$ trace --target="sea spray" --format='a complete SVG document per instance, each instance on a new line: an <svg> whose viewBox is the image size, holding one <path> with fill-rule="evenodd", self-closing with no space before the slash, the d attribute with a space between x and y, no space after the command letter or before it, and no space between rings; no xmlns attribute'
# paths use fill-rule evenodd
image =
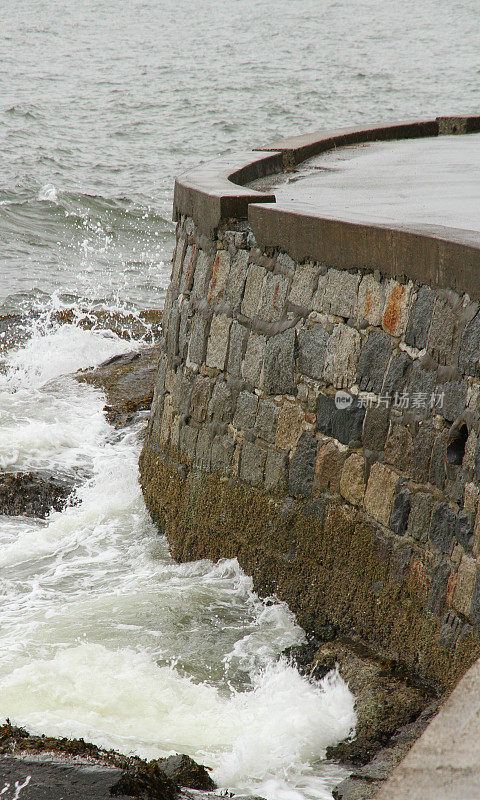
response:
<svg viewBox="0 0 480 800"><path fill-rule="evenodd" d="M72 381L64 373L100 361L126 348L116 335L51 322L44 330L36 329L24 346L9 354L7 372L2 378L1 401L8 412L8 433L0 449L0 456L24 468L81 469L82 478L74 499L62 512L52 512L46 521L0 519L1 594L0 625L1 715L38 733L83 737L100 745L148 757L184 751L213 767L218 786L259 793L270 799L326 798L338 772L321 762L326 746L348 736L355 722L352 695L335 672L319 684L309 682L279 656L284 648L303 641L303 633L284 603L260 601L236 560L174 564L146 512L138 481L139 426L118 433L107 424L103 412L104 398L99 391ZM11 452L16 432L18 443L16 460Z"/></svg>

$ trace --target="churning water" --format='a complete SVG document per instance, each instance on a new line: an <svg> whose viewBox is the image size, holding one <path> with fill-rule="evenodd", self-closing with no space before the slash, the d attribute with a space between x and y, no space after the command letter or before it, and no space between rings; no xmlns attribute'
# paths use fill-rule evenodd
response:
<svg viewBox="0 0 480 800"><path fill-rule="evenodd" d="M310 684L277 655L303 637L284 604L260 602L236 562L174 564L146 513L138 483L139 431L116 432L105 421L101 392L64 376L125 350L125 344L111 331L52 323L48 312L55 308L135 310L163 305L175 229L170 221L173 175L217 153L261 145L279 136L327 126L478 110L479 54L477 0L316 0L174 0L11 0L0 7L0 313L38 311L26 341L6 353L0 377L0 467L4 469L53 469L60 473L81 472L86 478L69 507L45 520L0 517L0 715L37 732L75 736L149 757L173 751L187 752L213 767L219 786L256 792L272 800L328 797L339 771L321 761L326 746L348 735L354 723L353 698L335 674L319 685Z"/></svg>

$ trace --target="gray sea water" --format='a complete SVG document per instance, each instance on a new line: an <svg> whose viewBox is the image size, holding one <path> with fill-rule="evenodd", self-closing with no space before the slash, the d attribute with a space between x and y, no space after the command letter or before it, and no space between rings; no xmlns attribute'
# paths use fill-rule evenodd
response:
<svg viewBox="0 0 480 800"><path fill-rule="evenodd" d="M4 353L0 378L0 468L10 470L52 469L89 475L72 505L45 520L0 516L0 715L39 733L84 737L101 745L152 757L173 751L186 752L212 766L219 787L260 794L270 800L327 800L342 771L324 761L325 747L349 735L355 722L352 694L335 673L319 685L308 681L278 655L286 646L302 641L303 633L283 603L259 601L235 560L176 565L147 515L138 483L139 427L119 434L106 422L101 392L72 381L67 375L125 350L126 345L109 329L84 330L77 322L93 307L134 310L163 305L173 241L171 209L173 175L212 156L265 143L280 136L344 124L477 111L480 72L479 11L477 0L396 1L392 0L197 0L11 0L0 7L0 313L33 310L24 342ZM50 312L67 306L75 311L64 325Z"/></svg>
<svg viewBox="0 0 480 800"><path fill-rule="evenodd" d="M480 72L480 9L476 0L283 0L128 0L11 0L0 7L0 259L0 301L7 309L23 300L58 292L102 300L118 297L137 306L159 305L164 295L172 246L171 199L174 174L217 154L262 145L279 136L339 125L478 111Z"/></svg>

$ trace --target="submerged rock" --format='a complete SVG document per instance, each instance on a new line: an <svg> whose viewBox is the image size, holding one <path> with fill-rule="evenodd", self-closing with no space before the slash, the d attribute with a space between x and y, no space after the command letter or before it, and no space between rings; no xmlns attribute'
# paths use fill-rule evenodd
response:
<svg viewBox="0 0 480 800"><path fill-rule="evenodd" d="M124 427L132 422L138 411L149 410L152 401L154 379L160 356L163 350L162 345L157 345L136 351L131 351L111 358L94 368L79 371L73 376L77 381L87 383L103 390L108 398L105 408L108 420L116 427Z"/></svg>
<svg viewBox="0 0 480 800"><path fill-rule="evenodd" d="M59 511L64 507L67 499L71 494L75 485L75 478L71 477L59 476L47 471L40 472L28 472L0 473L0 514L11 516L24 516L45 518L52 509Z"/></svg>

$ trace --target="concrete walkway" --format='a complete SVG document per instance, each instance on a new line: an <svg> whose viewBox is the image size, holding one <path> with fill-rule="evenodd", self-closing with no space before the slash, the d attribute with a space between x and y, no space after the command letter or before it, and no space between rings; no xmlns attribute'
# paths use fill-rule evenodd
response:
<svg viewBox="0 0 480 800"><path fill-rule="evenodd" d="M253 184L256 188L272 188L279 204L292 201L313 206L318 214L354 220L358 217L372 221L408 224L424 223L454 227L480 232L480 134L462 135L373 143L340 148L311 159L300 166L296 172L263 179Z"/></svg>
<svg viewBox="0 0 480 800"><path fill-rule="evenodd" d="M480 661L477 661L461 680L424 733L413 746L375 800L479 800L480 796Z"/></svg>

